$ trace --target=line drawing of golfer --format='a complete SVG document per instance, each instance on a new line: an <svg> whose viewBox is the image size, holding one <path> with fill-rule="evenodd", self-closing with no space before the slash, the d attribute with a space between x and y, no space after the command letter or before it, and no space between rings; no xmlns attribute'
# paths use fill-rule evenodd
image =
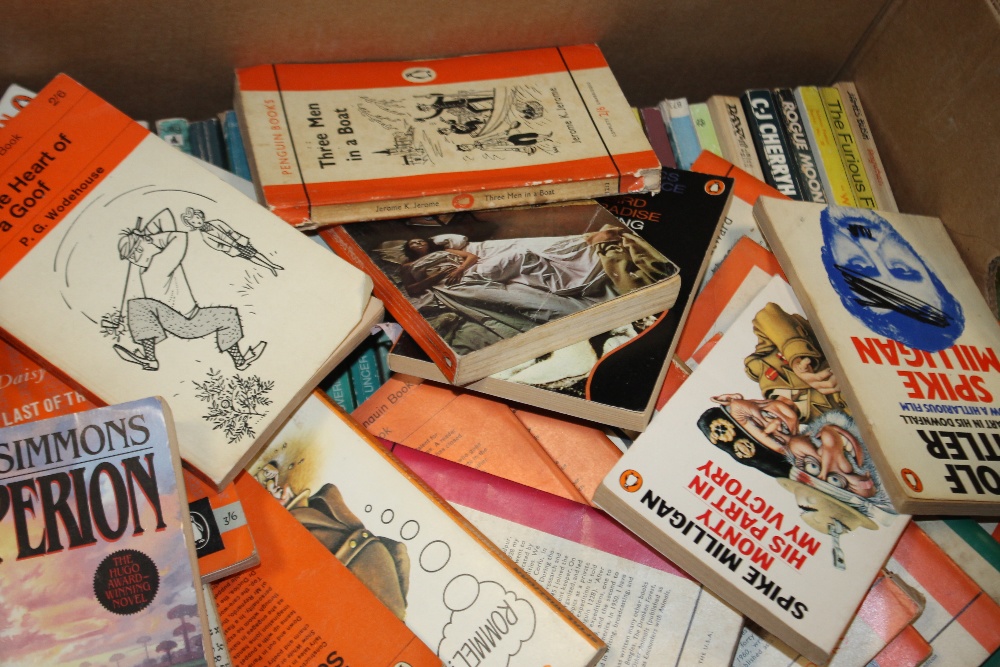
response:
<svg viewBox="0 0 1000 667"><path fill-rule="evenodd" d="M118 331L123 327L122 316L124 312L129 334L140 349L130 350L119 344L113 345L114 350L123 360L140 365L144 370L155 371L159 369L155 348L169 334L182 339L196 339L215 334L218 350L230 355L237 371L243 371L263 353L266 343L262 341L242 352L238 344L244 336L238 310L232 306L199 306L195 300L185 273L183 264L187 250L189 233L178 230L172 212L164 209L144 225L140 217L135 226L121 231L118 241L119 258L129 263L120 309L115 315L102 319L101 326L107 331Z"/></svg>
<svg viewBox="0 0 1000 667"><path fill-rule="evenodd" d="M277 272L283 268L270 260L253 246L248 237L236 231L226 222L218 219L206 220L205 212L188 206L181 215L181 220L189 227L200 232L201 238L209 247L232 257L240 257L269 270L276 278Z"/></svg>

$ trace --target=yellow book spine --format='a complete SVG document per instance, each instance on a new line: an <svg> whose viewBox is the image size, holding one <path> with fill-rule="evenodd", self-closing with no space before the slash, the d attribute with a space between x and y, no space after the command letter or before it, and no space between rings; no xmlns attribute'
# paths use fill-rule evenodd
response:
<svg viewBox="0 0 1000 667"><path fill-rule="evenodd" d="M808 120L812 128L815 139L816 149L819 153L830 187L829 197L833 203L842 206L857 206L858 204L846 172L843 167L833 134L819 90L814 86L803 86L799 90Z"/></svg>
<svg viewBox="0 0 1000 667"><path fill-rule="evenodd" d="M853 190L857 206L872 209L878 209L875 195L864 165L862 155L850 125L840 92L835 87L820 87L819 91L842 166L847 176L849 184Z"/></svg>

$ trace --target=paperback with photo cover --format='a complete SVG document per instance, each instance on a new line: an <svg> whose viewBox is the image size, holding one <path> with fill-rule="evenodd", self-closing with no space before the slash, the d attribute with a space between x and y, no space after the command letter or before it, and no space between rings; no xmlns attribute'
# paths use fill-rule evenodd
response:
<svg viewBox="0 0 1000 667"><path fill-rule="evenodd" d="M759 293L608 474L594 496L596 503L737 609L814 662L828 660L908 520L893 509L855 423L829 373L829 366L787 283L777 276Z"/></svg>
<svg viewBox="0 0 1000 667"><path fill-rule="evenodd" d="M1000 509L1000 365L1000 328L939 219L905 214L761 199L753 211L811 321L852 408L896 507L902 511L925 514L997 514Z"/></svg>
<svg viewBox="0 0 1000 667"><path fill-rule="evenodd" d="M676 262L636 234L595 201L346 224L325 229L320 233L334 251L373 277L376 295L452 384L463 385L565 346L672 307L683 282Z"/></svg>
<svg viewBox="0 0 1000 667"><path fill-rule="evenodd" d="M8 147L0 172L0 333L97 403L117 403L153 394L170 398L183 459L219 488L228 483L304 396L369 329L367 322L381 315L381 303L371 297L371 279L276 218L69 77L61 74L0 131L0 141Z"/></svg>
<svg viewBox="0 0 1000 667"><path fill-rule="evenodd" d="M0 429L0 590L1 664L10 666L102 664L141 664L160 644L177 664L205 667L209 636L177 444L168 405L156 397L50 418Z"/></svg>
<svg viewBox="0 0 1000 667"><path fill-rule="evenodd" d="M660 163L597 45L590 44L415 61L261 65L237 70L235 104L255 182L270 209L293 225L314 227L338 223L582 199L638 191L657 191Z"/></svg>
<svg viewBox="0 0 1000 667"><path fill-rule="evenodd" d="M619 325L607 331L496 373L464 387L472 390L604 424L636 431L644 430L649 421L680 331L720 230L729 199L732 183L730 179L667 168L663 169L661 191L658 195L634 194L601 199L600 203L656 250L671 257L678 267L681 284L677 300L670 310ZM405 332L389 354L390 366L394 371L445 382L445 376Z"/></svg>
<svg viewBox="0 0 1000 667"><path fill-rule="evenodd" d="M247 469L329 552L343 563L363 584L447 665L579 666L596 664L606 649L603 642L388 452L318 390L308 397L269 446Z"/></svg>

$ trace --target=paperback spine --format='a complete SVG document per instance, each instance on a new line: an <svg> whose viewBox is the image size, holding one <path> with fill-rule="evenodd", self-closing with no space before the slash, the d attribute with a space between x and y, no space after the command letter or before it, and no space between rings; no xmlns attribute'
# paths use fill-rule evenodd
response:
<svg viewBox="0 0 1000 667"><path fill-rule="evenodd" d="M804 199L816 203L827 203L827 198L820 175L821 167L807 136L803 116L795 99L794 92L788 88L779 88L772 91L778 106L789 147L789 152L798 171L798 178Z"/></svg>
<svg viewBox="0 0 1000 667"><path fill-rule="evenodd" d="M798 180L787 138L785 136L776 101L768 89L751 89L744 92L741 98L751 136L767 183L792 199L800 200L804 198Z"/></svg>
<svg viewBox="0 0 1000 667"><path fill-rule="evenodd" d="M247 180L252 180L251 170L248 162L235 110L229 110L223 113L222 127L229 167L233 173Z"/></svg>
<svg viewBox="0 0 1000 667"><path fill-rule="evenodd" d="M885 169L873 137L870 126L854 82L838 82L835 87L840 93L846 112L847 118L861 154L870 183L881 210L885 211L898 212L898 207L886 176Z"/></svg>
<svg viewBox="0 0 1000 667"><path fill-rule="evenodd" d="M660 101L660 110L671 139L671 144L674 148L679 169L689 170L691 165L697 157L701 150L686 98L674 98Z"/></svg>
<svg viewBox="0 0 1000 667"><path fill-rule="evenodd" d="M763 172L747 127L747 120L738 97L732 96L717 95L709 98L708 103L710 113L718 135L725 159L757 178L763 181Z"/></svg>
<svg viewBox="0 0 1000 667"><path fill-rule="evenodd" d="M816 86L802 86L795 89L795 95L810 144L814 147L814 151L828 202L836 205L853 207L857 204L854 194L840 160L839 155L820 95Z"/></svg>
<svg viewBox="0 0 1000 667"><path fill-rule="evenodd" d="M695 129L702 150L707 150L722 158L722 151L719 141L707 104L704 102L689 104L690 113Z"/></svg>
<svg viewBox="0 0 1000 667"><path fill-rule="evenodd" d="M645 107L640 109L640 114L647 137L663 167L677 168L676 158L670 140L663 117L658 107Z"/></svg>
<svg viewBox="0 0 1000 667"><path fill-rule="evenodd" d="M853 190L857 206L877 210L879 206L873 191L855 138L847 118L847 114L838 89L831 87L820 87L819 91L841 163Z"/></svg>

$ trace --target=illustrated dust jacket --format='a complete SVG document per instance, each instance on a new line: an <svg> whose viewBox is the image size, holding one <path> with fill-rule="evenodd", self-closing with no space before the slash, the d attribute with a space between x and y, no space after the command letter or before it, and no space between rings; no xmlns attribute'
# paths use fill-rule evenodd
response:
<svg viewBox="0 0 1000 667"><path fill-rule="evenodd" d="M166 404L154 397L0 429L0 628L0 664L10 667L66 666L120 662L134 665L161 655L183 664L206 665L205 613L178 453Z"/></svg>
<svg viewBox="0 0 1000 667"><path fill-rule="evenodd" d="M224 486L331 365L371 303L371 280L209 173L69 77L61 74L0 131L5 153L0 160L0 327L2 334L97 402L112 403L158 394L171 401L183 458L216 486Z"/></svg>
<svg viewBox="0 0 1000 667"><path fill-rule="evenodd" d="M236 106L256 182L269 208L292 224L306 226L571 200L636 191L657 191L660 164L597 45L578 45L417 61L263 65L236 70Z"/></svg>
<svg viewBox="0 0 1000 667"><path fill-rule="evenodd" d="M833 651L910 517L895 512L851 415L829 378L829 366L787 283L777 276L760 292L609 473L595 495L596 503L729 603L813 661L823 663Z"/></svg>
<svg viewBox="0 0 1000 667"><path fill-rule="evenodd" d="M638 193L605 198L598 201L644 241L676 263L681 283L677 299L671 309L629 322L509 368L466 386L473 390L605 424L640 431L647 427L677 338L706 267L711 250L719 236L732 188L732 180L686 171L663 168L660 194ZM446 379L405 332L390 353L390 366L404 372L439 381Z"/></svg>
<svg viewBox="0 0 1000 667"><path fill-rule="evenodd" d="M210 584L233 665L280 665L284 667L344 667L361 665L375 667L442 667L442 661L353 575L321 542L289 514L280 502L246 473L239 474L234 483L244 505L251 530L259 537L260 564Z"/></svg>
<svg viewBox="0 0 1000 667"><path fill-rule="evenodd" d="M448 665L580 666L596 664L604 652L604 643L412 474L321 393L316 391L295 413L262 455L246 469L305 527Z"/></svg>
<svg viewBox="0 0 1000 667"><path fill-rule="evenodd" d="M806 310L816 322L816 330L847 395L896 507L913 513L996 514L1000 505L1000 393L1000 329L939 218L761 199L754 213Z"/></svg>
<svg viewBox="0 0 1000 667"><path fill-rule="evenodd" d="M681 286L680 269L673 259L639 236L592 199L579 202L352 223L327 228L320 233L336 253L373 276L375 294L453 384L466 384L622 324L672 307Z"/></svg>

